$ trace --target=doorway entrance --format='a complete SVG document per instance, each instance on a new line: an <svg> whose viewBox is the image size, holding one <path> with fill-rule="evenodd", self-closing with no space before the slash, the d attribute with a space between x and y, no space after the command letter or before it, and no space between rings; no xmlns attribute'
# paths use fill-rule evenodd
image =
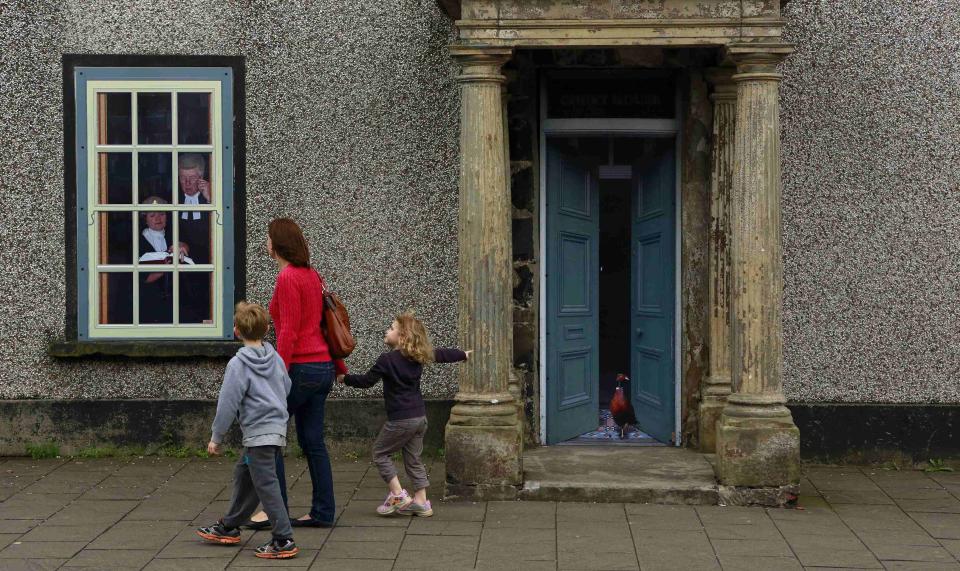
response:
<svg viewBox="0 0 960 571"><path fill-rule="evenodd" d="M625 439L643 444L676 444L676 393L678 378L676 367L676 135L672 133L545 133L544 137L544 209L545 293L543 301L544 333L545 444L554 444L572 440L621 441L619 426L629 417L610 412L618 385L636 420ZM630 380L616 381L621 374Z"/></svg>

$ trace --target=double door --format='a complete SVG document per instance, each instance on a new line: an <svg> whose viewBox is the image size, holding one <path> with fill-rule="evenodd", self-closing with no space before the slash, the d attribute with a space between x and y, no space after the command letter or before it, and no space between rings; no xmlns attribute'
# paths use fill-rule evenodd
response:
<svg viewBox="0 0 960 571"><path fill-rule="evenodd" d="M618 177L629 181L630 290L629 317L629 391L640 429L662 442L672 441L675 423L675 209L675 140L670 137L610 141L610 155L594 152L598 138L558 136L546 140L546 444L558 443L596 429L599 421L600 349L600 279L601 185L603 177ZM622 147L634 150L625 161L621 156L613 165L613 146L623 141Z"/></svg>

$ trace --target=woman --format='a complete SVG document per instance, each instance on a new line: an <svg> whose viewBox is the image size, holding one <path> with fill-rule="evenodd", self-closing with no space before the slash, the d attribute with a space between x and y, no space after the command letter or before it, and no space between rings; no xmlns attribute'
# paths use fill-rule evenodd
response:
<svg viewBox="0 0 960 571"><path fill-rule="evenodd" d="M173 318L172 295L172 272L164 272L140 273L139 299L141 323L172 323ZM160 211L141 212L141 224L143 228L139 244L140 264L172 264L173 244L167 225L168 213ZM191 262L187 257L190 247L185 243L180 241L179 248L180 263ZM143 201L144 204L168 204L168 202L160 197L152 196ZM181 296L187 294L181 286Z"/></svg>
<svg viewBox="0 0 960 571"><path fill-rule="evenodd" d="M346 374L346 368L342 360L332 360L321 328L322 306L321 276L310 266L308 245L299 226L290 218L272 220L269 226L267 244L268 253L278 264L279 272L269 310L274 323L277 350L289 370L292 386L288 401L288 410L295 419L298 442L306 457L312 482L312 506L309 514L290 521L294 527L332 527L335 513L331 464L324 440L324 420L325 402L337 374ZM255 515L249 526L256 529L266 528L270 522L260 521L266 517L262 512ZM283 460L281 455L278 459L278 477L285 484ZM288 506L284 484L282 497Z"/></svg>

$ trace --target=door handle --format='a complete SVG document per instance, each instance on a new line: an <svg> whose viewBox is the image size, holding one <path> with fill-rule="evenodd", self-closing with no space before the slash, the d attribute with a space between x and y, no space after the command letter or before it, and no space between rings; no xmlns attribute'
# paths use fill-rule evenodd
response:
<svg viewBox="0 0 960 571"><path fill-rule="evenodd" d="M639 329L635 331L638 338L642 337L643 335L643 331Z"/></svg>

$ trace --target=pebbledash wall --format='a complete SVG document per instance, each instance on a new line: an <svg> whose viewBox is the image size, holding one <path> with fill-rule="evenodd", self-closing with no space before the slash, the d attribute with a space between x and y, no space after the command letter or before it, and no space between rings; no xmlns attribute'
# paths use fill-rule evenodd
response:
<svg viewBox="0 0 960 571"><path fill-rule="evenodd" d="M456 344L459 97L455 65L447 52L454 25L432 0L226 3L174 1L116 2L0 2L0 287L5 345L0 357L0 403L0 453L19 452L27 440L69 440L63 431L75 430L92 444L97 423L110 422L115 440L121 440L127 416L105 418L118 411L153 418L160 427L182 401L184 410L212 410L224 359L52 358L47 347L64 337L66 291L64 197L63 55L68 54L138 54L242 56L244 62L246 246L246 299L267 303L277 270L264 252L265 226L275 216L293 216L302 223L313 248L314 261L348 303L360 346L348 364L364 369L380 351L382 332L395 312L412 307L429 326L438 345ZM792 0L784 6L787 37L798 49L783 66L782 107L784 286L784 382L808 455L837 456L860 448L922 449L921 441L937 434L957 434L960 412L960 131L960 61L960 16L948 0L885 2ZM443 426L445 406L456 391L456 368L437 366L424 377L424 394L435 401L436 430ZM351 400L375 395L337 386L331 408L372 410L373 402ZM338 427L342 435L366 435L375 428L374 415L341 415L343 426L364 418L370 426ZM106 399L153 399L167 403L137 414ZM516 283L527 280L521 263ZM521 221L514 230L534 231Z"/></svg>

